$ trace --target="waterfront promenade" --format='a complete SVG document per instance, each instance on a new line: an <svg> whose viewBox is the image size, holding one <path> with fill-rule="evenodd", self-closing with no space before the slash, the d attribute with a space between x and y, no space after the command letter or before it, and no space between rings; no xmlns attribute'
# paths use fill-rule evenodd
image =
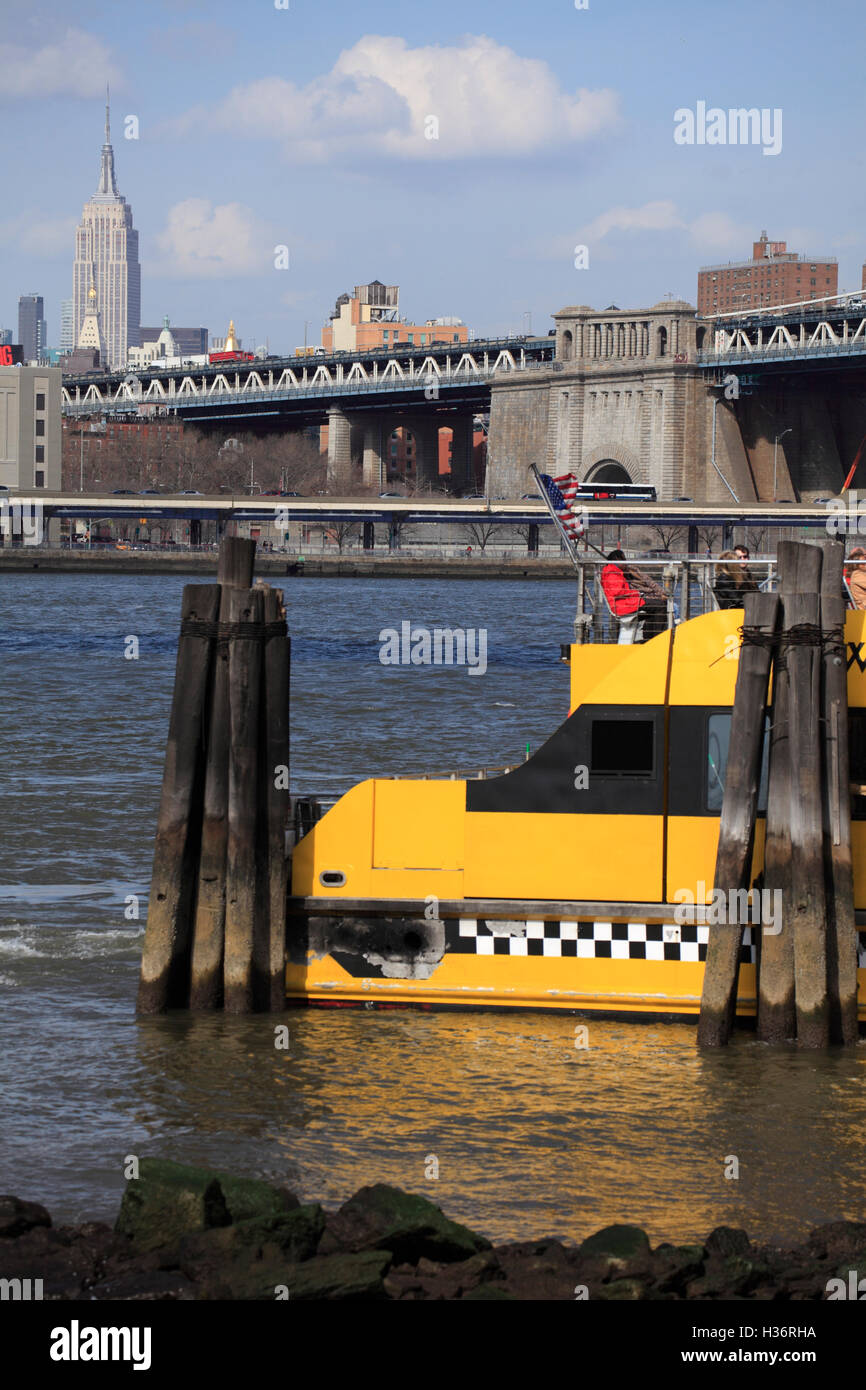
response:
<svg viewBox="0 0 866 1390"><path fill-rule="evenodd" d="M393 554L310 554L301 563L295 555L261 552L256 556L256 574L273 576L318 577L458 579L573 579L575 570L569 558L503 558L498 555L485 556L475 549L471 555L455 557L424 557ZM76 550L21 546L0 549L0 572L44 571L53 573L182 574L216 575L218 557L216 550L165 552L108 549Z"/></svg>

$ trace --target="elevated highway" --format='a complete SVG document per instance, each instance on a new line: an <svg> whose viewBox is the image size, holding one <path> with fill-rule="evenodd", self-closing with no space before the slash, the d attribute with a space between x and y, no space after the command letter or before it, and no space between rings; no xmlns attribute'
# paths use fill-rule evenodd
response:
<svg viewBox="0 0 866 1390"><path fill-rule="evenodd" d="M385 524L397 521L404 525L489 523L506 527L534 523L554 525L542 500L411 498L250 496L237 494L191 496L180 494L154 496L44 492L2 493L0 505L41 510L44 517L119 520L245 522L306 522L313 525L371 521ZM804 528L827 532L828 524L841 515L844 498L806 504L705 505L686 500L673 502L599 501L583 504L586 524L625 527L679 526L686 527Z"/></svg>

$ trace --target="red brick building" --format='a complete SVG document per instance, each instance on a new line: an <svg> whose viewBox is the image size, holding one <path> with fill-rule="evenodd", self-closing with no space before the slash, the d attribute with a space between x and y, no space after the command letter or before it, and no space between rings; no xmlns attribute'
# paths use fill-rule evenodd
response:
<svg viewBox="0 0 866 1390"><path fill-rule="evenodd" d="M788 251L785 242L770 242L765 231L753 245L753 255L750 261L703 267L699 270L697 307L699 316L733 313L824 298L838 294L838 265L835 257L811 257Z"/></svg>

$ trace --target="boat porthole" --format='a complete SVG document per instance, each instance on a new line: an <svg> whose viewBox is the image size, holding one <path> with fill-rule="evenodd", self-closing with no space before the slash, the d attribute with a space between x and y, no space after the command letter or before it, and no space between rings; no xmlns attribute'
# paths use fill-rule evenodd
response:
<svg viewBox="0 0 866 1390"><path fill-rule="evenodd" d="M319 876L320 885L330 887L344 886L346 882L346 875L340 871L322 871Z"/></svg>

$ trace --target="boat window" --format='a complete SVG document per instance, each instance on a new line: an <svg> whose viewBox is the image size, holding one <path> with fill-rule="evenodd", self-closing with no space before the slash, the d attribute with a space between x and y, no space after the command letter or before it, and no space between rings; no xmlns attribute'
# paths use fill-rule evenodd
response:
<svg viewBox="0 0 866 1390"><path fill-rule="evenodd" d="M706 783L708 811L721 813L729 748L732 713L712 713L708 719ZM770 720L765 717L762 759L757 811L762 814L766 812L767 799Z"/></svg>
<svg viewBox="0 0 866 1390"><path fill-rule="evenodd" d="M591 775L645 777L652 777L655 769L655 721L651 719L618 720L593 720L591 738Z"/></svg>
<svg viewBox="0 0 866 1390"><path fill-rule="evenodd" d="M851 813L853 818L859 820L866 819L866 773L866 709L856 709L849 712L849 768L851 787Z"/></svg>

